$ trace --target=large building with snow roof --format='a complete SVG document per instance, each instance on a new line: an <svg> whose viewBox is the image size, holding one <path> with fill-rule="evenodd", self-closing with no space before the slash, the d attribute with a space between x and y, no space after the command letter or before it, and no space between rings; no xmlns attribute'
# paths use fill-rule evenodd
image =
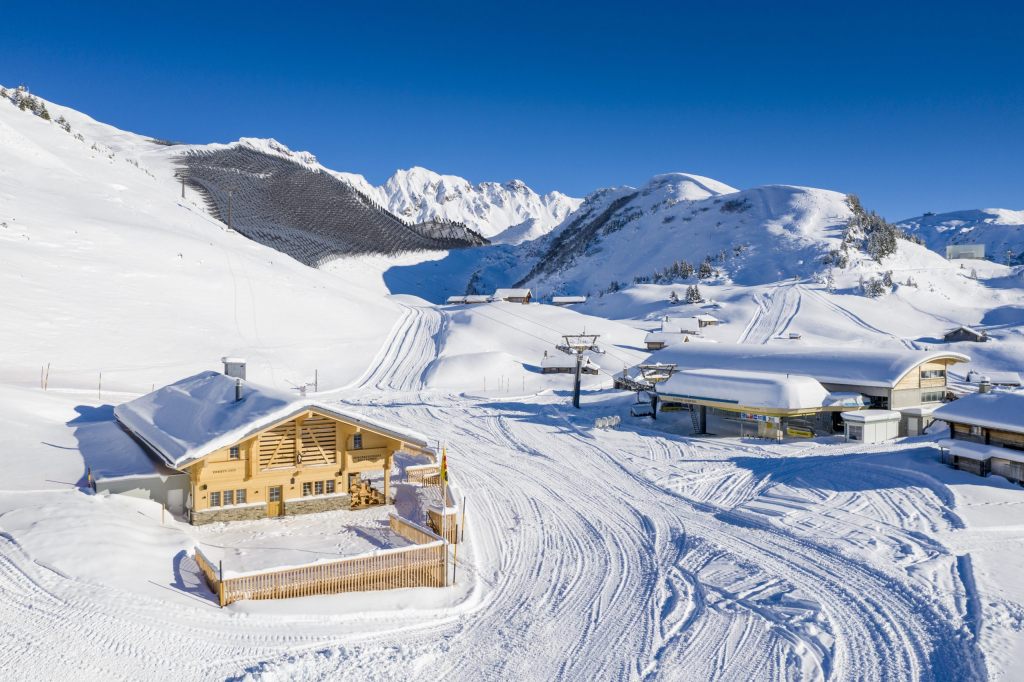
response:
<svg viewBox="0 0 1024 682"><path fill-rule="evenodd" d="M748 405L751 396L759 393L761 374L773 375L781 385L798 377L814 380L829 394L846 396L846 409L870 408L899 410L926 405L938 405L947 399L947 371L949 366L971 360L967 355L945 351L919 351L907 349L847 349L830 347L711 344L685 344L668 348L659 355L659 361L675 363L678 369L738 373L737 377L750 376L749 381L736 380L730 375L729 382L719 381L722 389L728 387L729 392L717 396L740 406ZM842 424L835 409L822 404L811 431L827 431L830 422L832 430L841 430ZM672 385L679 394L686 394L686 372ZM779 402L771 407L788 410L788 404ZM708 405L717 410L728 410L720 405ZM659 393L668 388L659 387Z"/></svg>
<svg viewBox="0 0 1024 682"><path fill-rule="evenodd" d="M800 431L800 435L818 435L818 431L832 433L836 416L842 411L864 407L866 403L856 394L830 392L819 382L809 376L725 369L684 369L673 373L668 379L655 385L663 411L674 405L689 405L693 411L695 432L729 433L733 431L770 438L786 435L787 431Z"/></svg>
<svg viewBox="0 0 1024 682"><path fill-rule="evenodd" d="M395 451L425 452L429 449L424 436L329 404L247 382L239 378L209 370L181 380L114 408L115 420L159 462L161 470L180 472L180 494L174 490L160 491L171 499L161 500L173 511L180 509L193 524L309 513L350 507L354 500L385 502L390 499L390 474ZM370 487L363 474L379 475L383 482L383 492Z"/></svg>

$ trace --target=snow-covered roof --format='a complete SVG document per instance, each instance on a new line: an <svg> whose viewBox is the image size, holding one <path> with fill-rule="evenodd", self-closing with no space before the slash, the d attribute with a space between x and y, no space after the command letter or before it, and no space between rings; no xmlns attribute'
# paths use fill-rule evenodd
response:
<svg viewBox="0 0 1024 682"><path fill-rule="evenodd" d="M904 349L846 349L838 346L830 347L823 346L708 344L678 344L662 356L662 360L675 362L680 369L733 369L752 372L771 372L811 376L822 383L841 384L860 386L894 387L907 373L923 362L945 359L955 362L969 362L970 358L963 354L944 351L919 351Z"/></svg>
<svg viewBox="0 0 1024 682"><path fill-rule="evenodd" d="M236 379L213 371L207 371L178 381L114 408L114 414L118 421L171 466L181 468L219 449L237 442L264 428L308 409L313 408L367 429L421 447L427 447L427 441L422 435L327 404L300 397L287 392L243 382L242 399L235 401Z"/></svg>
<svg viewBox="0 0 1024 682"><path fill-rule="evenodd" d="M933 413L933 418L945 421L970 424L984 427L1024 433L1024 392L993 392L970 394L939 407Z"/></svg>
<svg viewBox="0 0 1024 682"><path fill-rule="evenodd" d="M576 361L574 357L564 353L555 353L543 357L541 365L544 368L575 368ZM601 369L590 357L584 356L583 361L583 368Z"/></svg>
<svg viewBox="0 0 1024 682"><path fill-rule="evenodd" d="M500 288L495 290L494 294L491 296L496 300L501 300L509 298L524 298L531 295L531 290L527 288Z"/></svg>
<svg viewBox="0 0 1024 682"><path fill-rule="evenodd" d="M573 304L586 302L587 298L586 296L553 296L551 300L553 304Z"/></svg>
<svg viewBox="0 0 1024 682"><path fill-rule="evenodd" d="M700 328L696 317L667 317L662 320L661 331L669 333L694 332L698 332Z"/></svg>
<svg viewBox="0 0 1024 682"><path fill-rule="evenodd" d="M1024 452L1013 450L997 445L971 442L958 439L941 439L937 444L947 449L955 456L978 461L986 461L995 458L1024 463Z"/></svg>
<svg viewBox="0 0 1024 682"><path fill-rule="evenodd" d="M980 384L984 378L992 384L1006 386L1021 386L1022 382L1020 373L1012 371L979 371L971 370L968 374L966 378L969 383Z"/></svg>
<svg viewBox="0 0 1024 682"><path fill-rule="evenodd" d="M949 450L951 454L960 457L977 461L988 461L995 453L992 451L1004 449L996 446L977 443L954 439L943 439L938 441L938 445Z"/></svg>
<svg viewBox="0 0 1024 682"><path fill-rule="evenodd" d="M945 331L945 334L948 335L961 331L965 332L969 334L980 338L981 337L986 335L985 332L977 330L965 325L961 325Z"/></svg>
<svg viewBox="0 0 1024 682"><path fill-rule="evenodd" d="M699 314L693 318L700 322L713 323L719 323L722 321L720 319L712 315L708 314Z"/></svg>
<svg viewBox="0 0 1024 682"><path fill-rule="evenodd" d="M728 369L687 369L673 373L671 378L657 385L656 390L662 397L673 397L733 404L739 407L795 410L821 408L826 402L830 393L816 380L807 376L760 372L739 371Z"/></svg>
<svg viewBox="0 0 1024 682"><path fill-rule="evenodd" d="M446 303L449 304L456 304L465 303L467 297L463 295L464 296L451 296L447 298Z"/></svg>
<svg viewBox="0 0 1024 682"><path fill-rule="evenodd" d="M871 409L863 410L843 412L841 417L846 421L864 423L869 423L891 421L897 421L901 419L900 412L891 410Z"/></svg>
<svg viewBox="0 0 1024 682"><path fill-rule="evenodd" d="M491 301L491 295L482 295L478 294L476 295L469 295L465 296L465 303L485 303Z"/></svg>

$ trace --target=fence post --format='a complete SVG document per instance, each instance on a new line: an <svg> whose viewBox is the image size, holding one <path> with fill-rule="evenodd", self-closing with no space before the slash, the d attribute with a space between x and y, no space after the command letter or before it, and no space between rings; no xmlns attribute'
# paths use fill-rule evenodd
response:
<svg viewBox="0 0 1024 682"><path fill-rule="evenodd" d="M222 609L225 605L224 585L222 559L218 563L218 593L219 605Z"/></svg>

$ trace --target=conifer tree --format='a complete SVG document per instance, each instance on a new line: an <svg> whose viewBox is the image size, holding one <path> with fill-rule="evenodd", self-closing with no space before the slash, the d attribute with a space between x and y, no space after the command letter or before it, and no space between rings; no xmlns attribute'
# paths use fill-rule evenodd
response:
<svg viewBox="0 0 1024 682"><path fill-rule="evenodd" d="M705 257L700 266L697 274L699 279L706 279L711 277L714 273L713 266L710 257Z"/></svg>

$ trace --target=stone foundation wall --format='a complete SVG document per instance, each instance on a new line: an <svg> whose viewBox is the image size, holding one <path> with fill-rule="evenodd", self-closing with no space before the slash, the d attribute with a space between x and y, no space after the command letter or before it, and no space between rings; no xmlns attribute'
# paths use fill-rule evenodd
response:
<svg viewBox="0 0 1024 682"><path fill-rule="evenodd" d="M190 522L194 525L202 525L210 523L260 519L266 517L267 509L265 504L259 504L240 507L228 507L197 511L192 511Z"/></svg>
<svg viewBox="0 0 1024 682"><path fill-rule="evenodd" d="M339 494L339 495L309 498L290 499L285 501L285 513L287 516L298 515L344 509L349 509L350 505L350 496L347 494Z"/></svg>

